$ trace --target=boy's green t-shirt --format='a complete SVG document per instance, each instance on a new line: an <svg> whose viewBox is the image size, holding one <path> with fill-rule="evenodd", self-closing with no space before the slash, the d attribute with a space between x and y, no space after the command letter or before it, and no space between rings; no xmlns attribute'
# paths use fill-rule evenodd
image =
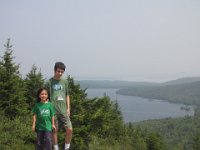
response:
<svg viewBox="0 0 200 150"><path fill-rule="evenodd" d="M36 114L36 131L52 131L52 117L54 116L55 112L54 113L54 108L51 102L46 103L38 102L40 103L36 103L32 110L33 113Z"/></svg>
<svg viewBox="0 0 200 150"><path fill-rule="evenodd" d="M66 96L69 95L68 88L68 84L67 80L61 79L60 80L56 80L53 78L51 78L46 84L45 86L49 89L50 93L50 100L52 103L55 109L55 113L58 115L61 114L66 115L67 110L66 105Z"/></svg>

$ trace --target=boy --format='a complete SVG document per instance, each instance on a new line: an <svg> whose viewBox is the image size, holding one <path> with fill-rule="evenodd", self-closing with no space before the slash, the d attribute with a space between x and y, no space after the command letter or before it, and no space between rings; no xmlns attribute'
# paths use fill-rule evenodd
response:
<svg viewBox="0 0 200 150"><path fill-rule="evenodd" d="M66 132L65 141L65 150L69 150L71 140L72 136L72 124L70 120L70 101L68 89L68 81L61 78L65 70L65 66L64 63L60 62L56 62L54 68L54 76L47 81L46 86L49 89L50 93L50 100L52 103L55 109L55 123L56 129L53 133L53 142L54 150L58 150L58 140L57 136L58 130L58 126L60 126L64 127Z"/></svg>

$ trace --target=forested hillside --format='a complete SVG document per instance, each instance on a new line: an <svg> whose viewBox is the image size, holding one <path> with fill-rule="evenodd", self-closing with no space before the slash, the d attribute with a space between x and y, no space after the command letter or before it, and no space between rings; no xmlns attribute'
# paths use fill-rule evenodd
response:
<svg viewBox="0 0 200 150"><path fill-rule="evenodd" d="M200 148L200 125L199 127L200 118L199 116L193 117L191 117L187 116L189 117L179 118L171 118L155 120L144 121L136 123L132 123L133 127L137 127L143 129L148 129L155 132L159 133L161 135L167 146L166 149L171 150L199 150Z"/></svg>
<svg viewBox="0 0 200 150"><path fill-rule="evenodd" d="M165 82L141 82L143 81L138 82L134 81L112 80L77 80L74 82L80 84L81 88L113 88L118 89L130 87L136 87L153 86L170 85L175 85L182 84L191 83L195 82L200 81L200 77L184 77L186 78L181 78L173 80L172 80Z"/></svg>
<svg viewBox="0 0 200 150"><path fill-rule="evenodd" d="M127 95L138 96L152 99L156 99L165 100L176 103L180 103L192 105L200 105L200 91L199 93L200 85L200 81L195 81L197 82L186 83L174 85L169 85L151 86L135 87L123 88L117 91L118 94Z"/></svg>
<svg viewBox="0 0 200 150"><path fill-rule="evenodd" d="M163 83L161 84L168 85L173 85L182 84L195 82L200 81L200 77L184 77L186 78L181 78L169 81Z"/></svg>
<svg viewBox="0 0 200 150"><path fill-rule="evenodd" d="M76 81L76 83L80 84L81 88L113 88L118 89L117 94L133 96L138 96L147 98L152 99L156 99L165 100L176 103L180 103L192 105L200 105L200 94L199 90L200 86L200 78L198 77L192 77L188 78L183 78L170 81L162 83L141 82L121 81L112 81L102 80L104 81L88 80Z"/></svg>
<svg viewBox="0 0 200 150"><path fill-rule="evenodd" d="M81 88L79 84L74 81L73 77L69 76L65 78L69 83L71 103L71 118L73 126L73 136L71 146L72 150L191 150L187 148L195 150L200 150L199 133L199 126L198 119L194 118L183 118L182 120L176 119L170 119L166 121L144 122L137 124L130 123L128 124L124 124L121 112L118 103L111 100L106 96L100 98L88 99L85 90ZM44 85L45 80L43 77L42 72L38 71L37 67L33 65L28 74L23 79L19 70L20 66L14 62L13 52L9 40L5 46L6 50L0 60L0 138L0 150L35 150L34 145L36 137L36 133L32 132L31 127L32 117L31 110L36 101L36 93L38 89ZM61 150L63 148L64 140L64 132L59 132L59 145Z"/></svg>
<svg viewBox="0 0 200 150"><path fill-rule="evenodd" d="M191 77L189 78L183 78L170 81L162 83L139 82L121 81L105 81L107 80L101 81L95 81L89 80L77 81L75 82L80 84L81 88L113 88L118 89L117 94L133 96L138 96L151 99L167 100L167 101L175 103L180 103L188 105L199 106L200 104L200 91L199 93L200 85L200 78L198 77Z"/></svg>

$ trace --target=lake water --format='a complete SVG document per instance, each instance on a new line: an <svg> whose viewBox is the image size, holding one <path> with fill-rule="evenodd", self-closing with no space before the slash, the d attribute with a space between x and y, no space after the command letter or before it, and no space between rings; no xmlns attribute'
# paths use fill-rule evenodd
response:
<svg viewBox="0 0 200 150"><path fill-rule="evenodd" d="M189 106L191 110L190 111L186 111L179 108L186 106L185 105L179 104L170 103L165 101L159 100L151 100L144 98L133 96L127 96L116 94L117 89L87 89L88 98L101 97L103 97L105 94L111 98L111 100L116 101L116 99L118 103L121 109L121 110L124 120L125 123L130 122L137 122L145 120L154 119L168 118L171 117L171 118L189 116L193 116L194 114L193 107Z"/></svg>

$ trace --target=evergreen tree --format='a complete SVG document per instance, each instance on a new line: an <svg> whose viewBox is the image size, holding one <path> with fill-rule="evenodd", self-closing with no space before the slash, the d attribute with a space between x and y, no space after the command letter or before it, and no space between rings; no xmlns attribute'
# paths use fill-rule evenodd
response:
<svg viewBox="0 0 200 150"><path fill-rule="evenodd" d="M68 76L67 81L68 79L69 87L70 98L71 108L71 117L73 125L73 129L72 148L78 150L82 150L87 149L87 145L89 140L88 141L84 140L88 138L88 129L86 124L85 123L85 119L86 111L84 107L88 102L86 99L87 95L85 91L87 90L85 89L81 89L79 84L75 84L74 80L72 77Z"/></svg>
<svg viewBox="0 0 200 150"><path fill-rule="evenodd" d="M13 118L18 115L25 115L27 112L27 105L25 99L24 85L24 81L22 79L20 74L19 73L19 65L16 65L15 62L13 62L14 57L12 56L13 50L11 49L12 47L12 45L10 45L10 39L8 39L7 42L8 43L4 45L6 49L5 53L4 53L3 57L0 58L2 59L0 62L0 88L1 86L0 95L0 109L4 111L4 112L8 117Z"/></svg>
<svg viewBox="0 0 200 150"><path fill-rule="evenodd" d="M120 135L123 125L122 116L117 103L111 101L109 97L105 96L101 98L88 99L87 96L86 89L81 89L79 84L74 84L74 79L69 76L68 79L70 92L71 112L71 117L73 125L73 129L72 148L78 150L88 150L91 140L94 139L94 136L105 139L105 138L109 138L118 139Z"/></svg>
<svg viewBox="0 0 200 150"><path fill-rule="evenodd" d="M193 138L193 143L192 144L193 150L200 150L200 135L198 134L196 134ZM198 133L199 133L199 132L198 131Z"/></svg>
<svg viewBox="0 0 200 150"><path fill-rule="evenodd" d="M140 128L136 128L136 129L129 126L129 132L133 135L130 135L130 136L132 140L132 148L135 150L147 150L147 145L143 134L141 129ZM132 132L130 129L132 128Z"/></svg>
<svg viewBox="0 0 200 150"><path fill-rule="evenodd" d="M10 119L4 115L4 113L0 111L0 134L0 150L34 150L35 137L34 134L36 134L32 132L30 128L31 126L31 117L29 116L25 116L21 117L20 115L18 118L18 116L13 119Z"/></svg>
<svg viewBox="0 0 200 150"><path fill-rule="evenodd" d="M159 134L155 132L151 132L147 137L146 141L147 145L147 150L164 150L165 148L165 147L160 135Z"/></svg>
<svg viewBox="0 0 200 150"><path fill-rule="evenodd" d="M26 76L25 80L26 90L26 101L29 107L29 109L31 109L35 103L36 101L36 96L38 89L42 87L44 85L44 81L41 71L38 71L37 67L34 65L33 65L30 71Z"/></svg>

